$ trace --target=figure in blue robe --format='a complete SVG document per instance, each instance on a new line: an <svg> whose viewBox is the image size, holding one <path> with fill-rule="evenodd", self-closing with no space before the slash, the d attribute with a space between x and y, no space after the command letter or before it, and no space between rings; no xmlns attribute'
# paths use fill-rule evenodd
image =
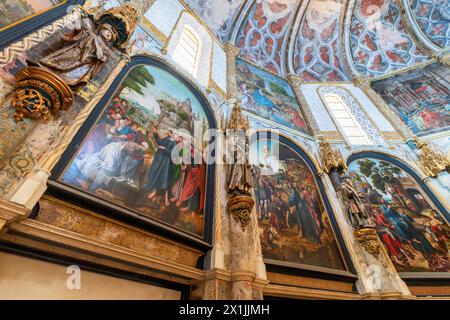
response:
<svg viewBox="0 0 450 320"><path fill-rule="evenodd" d="M172 130L168 130L166 137L160 138L155 128L153 133L158 147L150 167L147 174L147 182L143 188L150 193L148 197L150 199L154 197L157 192L164 192L166 205L169 205L169 190L173 183L174 165L171 159L171 155L173 148L178 144L172 138L173 134Z"/></svg>
<svg viewBox="0 0 450 320"><path fill-rule="evenodd" d="M289 197L289 206L295 205L296 214L301 232L303 237L310 241L314 243L320 243L320 238L316 231L315 223L307 205L306 201L302 198L300 194L296 189L297 188L292 188L291 194Z"/></svg>
<svg viewBox="0 0 450 320"><path fill-rule="evenodd" d="M405 214L399 212L390 206L384 205L380 206L384 214L388 221L394 224L396 233L399 237L401 241L405 241L409 243L418 251L422 253L426 258L430 255L435 252L435 250L424 236L420 230L415 227L415 222L412 218Z"/></svg>

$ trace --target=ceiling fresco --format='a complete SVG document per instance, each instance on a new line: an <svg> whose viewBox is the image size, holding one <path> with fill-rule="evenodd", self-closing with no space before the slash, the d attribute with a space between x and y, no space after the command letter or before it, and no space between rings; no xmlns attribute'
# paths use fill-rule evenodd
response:
<svg viewBox="0 0 450 320"><path fill-rule="evenodd" d="M228 39L232 30L233 23L234 19L238 13L241 6L245 0L183 0L204 22L209 28L224 44Z"/></svg>
<svg viewBox="0 0 450 320"><path fill-rule="evenodd" d="M324 82L348 81L351 77L350 69L354 75L377 78L405 68L411 67L431 60L430 55L416 43L412 35L406 30L400 8L399 0L309 0L304 1L290 0L183 0L203 21L222 43L233 42L240 50L240 57L277 75L296 74L305 81ZM424 33L438 46L448 47L450 40L450 6L447 0L403 0L410 8ZM348 23L344 25L344 12L348 12L345 19Z"/></svg>
<svg viewBox="0 0 450 320"><path fill-rule="evenodd" d="M379 77L400 69L413 66L431 59L424 50L416 45L412 38L406 31L402 21L400 11L395 0L356 0L351 21L351 53L357 70L360 75L372 77Z"/></svg>
<svg viewBox="0 0 450 320"><path fill-rule="evenodd" d="M241 56L261 67L279 75L285 75L285 61L286 47L290 29L292 22L295 17L295 13L298 6L298 1L292 0L256 0L251 8L249 13L239 30L235 43L240 50Z"/></svg>
<svg viewBox="0 0 450 320"><path fill-rule="evenodd" d="M433 43L443 48L450 46L450 2L447 0L409 0L411 8L421 29Z"/></svg>
<svg viewBox="0 0 450 320"><path fill-rule="evenodd" d="M340 46L340 35L341 25L340 21L342 13L343 5L342 0L317 0L309 3L300 25L295 44L293 58L293 66L295 73L306 81L343 81L347 80L347 76L343 70Z"/></svg>

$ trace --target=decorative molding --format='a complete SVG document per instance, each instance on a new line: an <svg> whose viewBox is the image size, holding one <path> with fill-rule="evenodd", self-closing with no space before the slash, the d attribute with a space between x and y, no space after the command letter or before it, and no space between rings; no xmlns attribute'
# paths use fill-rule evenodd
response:
<svg viewBox="0 0 450 320"><path fill-rule="evenodd" d="M212 90L214 91L223 98L226 99L227 95L217 84L215 81L210 78L210 79L207 90Z"/></svg>
<svg viewBox="0 0 450 320"><path fill-rule="evenodd" d="M158 29L151 21L144 17L141 21L142 25L147 29L162 43L166 43L168 38L165 34Z"/></svg>
<svg viewBox="0 0 450 320"><path fill-rule="evenodd" d="M31 48L40 43L45 41L45 39L53 34L59 30L63 28L73 24L79 17L81 12L81 8L76 8L73 12L69 14L47 26L29 35L21 40L10 45L0 52L0 64L5 64L9 63L18 58Z"/></svg>

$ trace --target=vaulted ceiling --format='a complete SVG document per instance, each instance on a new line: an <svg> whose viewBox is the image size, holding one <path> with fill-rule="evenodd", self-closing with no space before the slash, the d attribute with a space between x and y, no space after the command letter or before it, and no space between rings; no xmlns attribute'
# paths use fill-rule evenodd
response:
<svg viewBox="0 0 450 320"><path fill-rule="evenodd" d="M447 1L434 0L241 0L183 0L186 4L198 15L222 43L231 42L240 48L240 57L280 76L291 74L299 75L305 81L345 81L355 76L380 77L398 70L426 62L431 59L429 47L449 48L450 40L450 6ZM417 36L414 32L421 34L431 45L422 47L416 40Z"/></svg>

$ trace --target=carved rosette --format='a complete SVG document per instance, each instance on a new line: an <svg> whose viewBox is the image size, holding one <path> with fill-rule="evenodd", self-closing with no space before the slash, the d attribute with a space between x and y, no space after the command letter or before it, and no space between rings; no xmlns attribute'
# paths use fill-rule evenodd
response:
<svg viewBox="0 0 450 320"><path fill-rule="evenodd" d="M255 204L255 202L251 195L247 195L243 194L244 195L233 195L229 197L227 205L228 212L233 216L233 218L239 221L241 225L243 231L245 231L250 222L252 210Z"/></svg>
<svg viewBox="0 0 450 320"><path fill-rule="evenodd" d="M41 120L47 120L54 114L60 110L66 110L72 105L74 97L71 89L60 77L42 68L36 67L26 67L18 72L16 76L16 84L15 95L13 98L12 104L16 111L13 115L16 121L20 121L25 117Z"/></svg>
<svg viewBox="0 0 450 320"><path fill-rule="evenodd" d="M380 253L380 244L375 228L361 228L359 229L358 229L353 232L356 239L362 246L367 252L376 257L378 257Z"/></svg>

